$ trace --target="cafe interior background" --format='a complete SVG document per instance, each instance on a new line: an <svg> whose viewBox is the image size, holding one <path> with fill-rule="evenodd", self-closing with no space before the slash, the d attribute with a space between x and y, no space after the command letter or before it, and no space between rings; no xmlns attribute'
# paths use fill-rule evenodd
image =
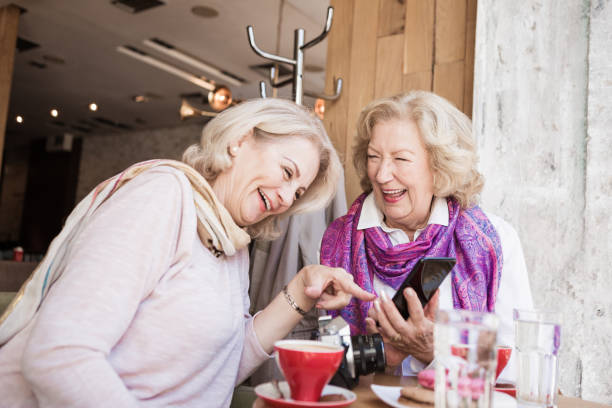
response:
<svg viewBox="0 0 612 408"><path fill-rule="evenodd" d="M612 222L608 212L612 205L612 142L612 3L606 0L556 2L537 0L229 0L1 0L0 9L0 149L2 160L0 187L0 292L5 303L19 286L15 279L34 267L73 206L99 182L138 161L154 158L179 158L185 147L198 141L201 128L215 112L209 98L210 91L229 89L234 102L260 96L260 81L265 81L268 97L291 98L291 86L274 89L269 85L270 61L258 56L248 44L246 26L252 25L257 47L270 53L293 59L294 29L304 28L307 42L322 32L330 4L335 9L329 37L304 52L304 104L313 107L318 96L326 96L323 122L342 157L349 158L357 113L371 99L414 89L429 89L449 99L472 118L486 183L481 205L511 222L517 230L523 246L536 307L561 310L563 319L560 389L564 394L612 404L612 376L608 370L612 353ZM349 160L345 164L346 199L350 203L359 193L359 185ZM12 262L16 245L24 248L25 263ZM189 104L188 116L182 120L179 111L183 101ZM339 97L333 101L339 77L344 81ZM291 68L281 63L279 82Z"/></svg>

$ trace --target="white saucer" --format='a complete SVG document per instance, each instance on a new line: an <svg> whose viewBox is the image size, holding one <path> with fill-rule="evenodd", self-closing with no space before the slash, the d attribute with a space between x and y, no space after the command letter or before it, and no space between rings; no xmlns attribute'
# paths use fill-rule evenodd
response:
<svg viewBox="0 0 612 408"><path fill-rule="evenodd" d="M270 405L274 407L285 408L297 407L304 408L322 408L326 407L333 408L338 408L347 406L356 400L356 395L352 391L339 387L331 385L326 385L322 392L322 396L333 394L342 394L346 399L341 401L318 402L296 401L290 398L286 399L281 396L271 382L267 382L256 386L254 391L258 397L264 400ZM287 382L283 381L278 383L280 390L284 396L290 396L290 391Z"/></svg>

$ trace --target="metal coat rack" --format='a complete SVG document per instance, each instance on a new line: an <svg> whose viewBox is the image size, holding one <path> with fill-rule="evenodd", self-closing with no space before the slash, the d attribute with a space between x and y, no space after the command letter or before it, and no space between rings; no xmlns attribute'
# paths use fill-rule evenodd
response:
<svg viewBox="0 0 612 408"><path fill-rule="evenodd" d="M303 73L304 51L322 41L328 34L331 28L333 17L333 7L328 7L327 12L327 16L323 32L318 36L305 44L305 29L299 28L294 31L294 55L293 59L287 58L262 51L256 44L252 25L247 26L247 32L249 44L255 53L262 57L275 62L291 65L293 68L291 77L283 80L276 80L276 69L273 65L270 70L269 83L274 88L279 88L292 83L292 95L294 100L297 104L302 105L303 95L328 100L335 100L341 95L343 81L342 78L335 78L335 94L331 95L320 93L311 92L303 89ZM259 85L261 98L266 98L267 96L265 81L261 81Z"/></svg>

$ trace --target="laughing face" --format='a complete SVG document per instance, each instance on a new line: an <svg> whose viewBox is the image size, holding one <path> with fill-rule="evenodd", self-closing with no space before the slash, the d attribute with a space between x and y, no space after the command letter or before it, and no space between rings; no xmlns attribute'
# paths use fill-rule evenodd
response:
<svg viewBox="0 0 612 408"><path fill-rule="evenodd" d="M288 210L295 200L301 196L315 179L319 166L318 150L312 142L303 138L291 137L274 142L257 141L250 133L232 148L233 166L219 175L213 183L213 189L236 223L241 226L252 225L271 215L280 214Z"/></svg>
<svg viewBox="0 0 612 408"><path fill-rule="evenodd" d="M373 129L367 152L367 174L372 185L377 205L384 215L386 224L394 228L400 228L412 236L415 230L424 227L427 222L433 197L433 174L429 164L429 155L421 139L417 125L412 120L393 120L376 124Z"/></svg>

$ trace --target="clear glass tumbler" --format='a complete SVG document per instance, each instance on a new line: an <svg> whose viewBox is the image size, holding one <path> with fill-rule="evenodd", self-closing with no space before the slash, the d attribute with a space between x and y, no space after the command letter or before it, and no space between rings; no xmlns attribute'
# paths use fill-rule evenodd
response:
<svg viewBox="0 0 612 408"><path fill-rule="evenodd" d="M436 363L435 398L435 408L461 408L466 407L491 408L494 389L496 368L496 343L498 323L498 319L494 314L474 312L459 310L440 310L437 314L434 332L434 351Z"/></svg>
<svg viewBox="0 0 612 408"><path fill-rule="evenodd" d="M533 310L522 310L514 309L515 337L518 365L517 380L516 384L518 407L557 407L558 381L559 374L558 365L558 356L560 347L561 327L561 315L557 312Z"/></svg>

